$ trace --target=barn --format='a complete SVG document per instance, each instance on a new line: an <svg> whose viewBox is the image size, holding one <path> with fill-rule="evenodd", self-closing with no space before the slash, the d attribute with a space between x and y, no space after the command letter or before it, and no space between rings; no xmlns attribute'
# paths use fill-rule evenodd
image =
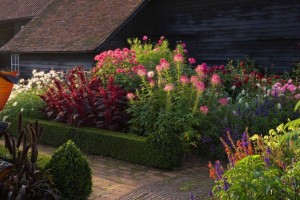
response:
<svg viewBox="0 0 300 200"><path fill-rule="evenodd" d="M10 39L3 40L3 34L0 35L0 41L8 41L1 44L0 52L2 66L11 67L19 67L21 76L27 76L33 69L48 70L52 68L65 69L78 65L82 65L90 69L94 64L94 56L104 50L127 46L127 38L149 36L153 41L163 35L174 45L179 40L187 44L190 57L194 57L200 62L205 62L212 65L226 63L228 59L241 58L248 56L254 58L259 65L284 70L292 66L294 62L299 62L300 52L299 48L300 38L300 0L280 0L274 1L244 0L240 1L236 0L223 1L219 0L212 1L206 0L123 0L49 0L41 10L25 25ZM0 34L5 29L0 18Z"/></svg>

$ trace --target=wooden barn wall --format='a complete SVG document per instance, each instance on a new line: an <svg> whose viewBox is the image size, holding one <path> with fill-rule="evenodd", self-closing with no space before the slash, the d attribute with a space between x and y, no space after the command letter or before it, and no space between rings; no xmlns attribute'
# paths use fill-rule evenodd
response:
<svg viewBox="0 0 300 200"><path fill-rule="evenodd" d="M82 53L83 54L20 54L19 56L20 68L20 76L26 78L30 77L32 74L32 70L44 71L47 72L52 69L57 70L65 70L70 69L76 66L84 66L85 69L90 69L94 64L93 60L94 56L90 54L86 54Z"/></svg>
<svg viewBox="0 0 300 200"><path fill-rule="evenodd" d="M186 43L191 56L196 57L198 62L206 62L210 64L217 64L226 63L227 59L244 58L246 55L254 58L258 64L266 66L289 66L300 57L300 52L296 51L300 41L300 0L263 1L259 0L230 0L226 1L220 0L191 0L187 1L183 0L152 0L112 39L112 42L125 41L129 37L141 37L145 35L151 36L155 40L164 34L174 45L174 41L181 40Z"/></svg>

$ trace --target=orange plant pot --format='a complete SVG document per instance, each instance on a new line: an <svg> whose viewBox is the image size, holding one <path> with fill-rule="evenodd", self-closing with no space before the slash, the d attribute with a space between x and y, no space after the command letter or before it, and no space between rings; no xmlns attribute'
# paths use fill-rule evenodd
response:
<svg viewBox="0 0 300 200"><path fill-rule="evenodd" d="M7 75L16 76L17 74L17 72L1 72L0 70L0 111L2 111L10 95L11 91L13 87L13 83L8 80L4 78Z"/></svg>

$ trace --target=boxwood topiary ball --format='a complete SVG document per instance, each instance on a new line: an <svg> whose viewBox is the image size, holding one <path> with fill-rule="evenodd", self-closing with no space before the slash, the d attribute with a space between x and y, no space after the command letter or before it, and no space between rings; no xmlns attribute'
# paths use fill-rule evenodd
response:
<svg viewBox="0 0 300 200"><path fill-rule="evenodd" d="M64 144L55 151L50 160L46 168L50 170L50 173L53 177L53 181L57 188L60 192L63 198L67 200L86 200L90 194L92 187L92 180L91 169L87 160L82 154L77 146L70 140Z"/></svg>

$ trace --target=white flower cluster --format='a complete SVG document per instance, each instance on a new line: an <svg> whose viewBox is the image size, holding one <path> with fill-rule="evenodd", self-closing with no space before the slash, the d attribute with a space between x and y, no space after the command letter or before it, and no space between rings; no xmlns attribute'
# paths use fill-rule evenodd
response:
<svg viewBox="0 0 300 200"><path fill-rule="evenodd" d="M32 73L32 78L28 79L29 80L20 79L18 84L15 84L11 94L10 97L10 99L14 99L18 94L23 92L34 91L37 93L38 93L47 86L51 86L52 83L53 85L53 80L54 78L60 80L63 78L64 74L62 71L59 71L51 70L47 73L46 73L43 71L37 72L37 70L33 70Z"/></svg>

